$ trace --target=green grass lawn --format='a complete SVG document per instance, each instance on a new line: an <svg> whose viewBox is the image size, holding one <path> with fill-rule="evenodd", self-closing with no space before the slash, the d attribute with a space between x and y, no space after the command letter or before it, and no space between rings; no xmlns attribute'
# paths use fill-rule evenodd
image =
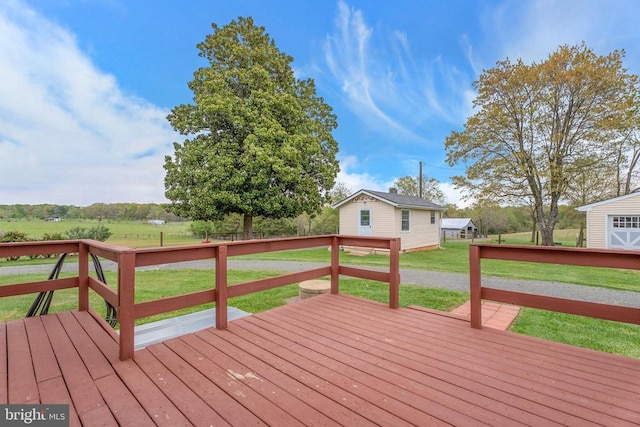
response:
<svg viewBox="0 0 640 427"><path fill-rule="evenodd" d="M520 313L512 325L511 330L515 332L548 340L625 356L640 358L640 326L560 313L528 308L522 308Z"/></svg>

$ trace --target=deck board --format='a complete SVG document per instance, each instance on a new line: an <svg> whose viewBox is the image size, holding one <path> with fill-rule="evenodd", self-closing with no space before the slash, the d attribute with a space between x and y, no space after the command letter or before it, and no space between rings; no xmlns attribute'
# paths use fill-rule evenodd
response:
<svg viewBox="0 0 640 427"><path fill-rule="evenodd" d="M633 423L640 423L637 410L639 403L628 400L628 396L603 396L602 390L606 380L613 386L608 391L621 391L614 386L622 384L622 389L628 389L627 379L638 380L638 372L628 371L628 376L620 382L611 381L607 371L594 374L578 366L561 363L561 370L549 362L559 363L563 361L555 353L548 363L541 363L537 354L532 350L530 340L525 340L526 346L515 351L513 346L497 342L488 343L481 338L489 329L474 334L466 324L458 324L452 332L446 330L457 325L448 321L439 322L431 340L424 340L424 333L414 333L415 330L428 331L429 327L422 327L410 322L397 323L398 316L387 317L388 311L381 307L367 307L368 315L378 319L375 327L370 327L369 335L387 332L394 341L404 337L404 343L395 341L393 345L375 342L390 353L396 352L405 357L411 357L411 352L430 358L436 358L447 364L454 363L458 371L483 369L478 373L500 380L495 387L501 387L505 384L517 385L527 380L527 387L520 390L512 390L513 395L522 396L557 410L550 420L566 419L565 411L577 417L572 423L585 426L594 421L606 424L624 422L606 414L614 412ZM344 313L353 313L356 305L339 302L331 307L309 307L307 311L320 310L326 322L335 311L340 317ZM348 331L345 318L341 317L341 327ZM386 328L385 319L393 323L392 328ZM520 360L526 360L534 365L522 364ZM538 381L548 376L549 380L544 383ZM585 382L585 376L597 383ZM610 403L599 402L604 398L609 399ZM362 319L352 316L354 323ZM552 369L552 374L546 374L546 369ZM628 413L625 408L636 408ZM436 353L432 352L434 348L441 349ZM583 388L590 385L596 389ZM361 334L363 327L357 326ZM505 333L514 337L519 337L511 333ZM438 370L447 369L441 365ZM471 389L477 391L477 385ZM576 384L584 387L570 386Z"/></svg>
<svg viewBox="0 0 640 427"><path fill-rule="evenodd" d="M132 360L129 360L117 363L114 367L119 377L124 384L136 397L144 411L146 411L157 424L165 426L184 425L188 425L187 419L163 393L153 383L146 375L142 369Z"/></svg>
<svg viewBox="0 0 640 427"><path fill-rule="evenodd" d="M61 372L45 330L40 317L31 317L24 320L24 324L27 334L35 376L37 383L61 376Z"/></svg>
<svg viewBox="0 0 640 427"><path fill-rule="evenodd" d="M354 399L342 401L337 388L328 382L321 379L270 353L266 353L257 345L248 340L243 339L239 334L241 330L234 330L232 334L222 334L212 330L199 332L197 335L201 337L211 345L218 347L229 353L236 353L236 358L246 362L258 376L272 378L284 387L295 392L300 398L313 405L330 418L344 425L357 426L368 426L374 423L350 409L359 403Z"/></svg>
<svg viewBox="0 0 640 427"><path fill-rule="evenodd" d="M118 376L114 374L101 377L96 380L96 384L99 390L110 410L120 425L125 424L134 424L141 427L148 426L153 426L156 424L141 405L137 399Z"/></svg>
<svg viewBox="0 0 640 427"><path fill-rule="evenodd" d="M332 420L309 404L289 392L286 387L281 387L265 378L257 376L250 367L246 366L235 360L198 337L194 335L186 335L181 340L207 358L207 362L217 364L229 374L229 378L241 381L261 396L289 414L296 420L304 425L338 425Z"/></svg>
<svg viewBox="0 0 640 427"><path fill-rule="evenodd" d="M113 365L119 362L119 350L117 344L117 334L106 323L98 324L92 315L87 312L72 311L72 313L78 322L89 336L108 361Z"/></svg>
<svg viewBox="0 0 640 427"><path fill-rule="evenodd" d="M88 372L94 380L96 380L106 376L113 375L114 371L111 364L106 358L95 343L78 322L71 312L61 312L58 316L63 327L81 359L83 360Z"/></svg>
<svg viewBox="0 0 640 427"><path fill-rule="evenodd" d="M62 376L60 376L43 381L38 384L40 394L42 402L51 403L70 404L69 409L69 426L77 426L81 425L80 420L72 404L72 401L69 392Z"/></svg>
<svg viewBox="0 0 640 427"><path fill-rule="evenodd" d="M326 351L325 343L316 343L312 340L305 339L304 335L297 336L290 331L296 328L289 325L285 333L289 337L279 336L270 340L275 344L288 349L295 354L305 358L302 363L307 364L311 362L324 368L316 370L322 374L335 376L334 372L341 375L340 380L334 383L349 392L355 386L360 392L361 397L394 414L398 414L405 423L414 424L424 421L424 412L431 411L435 417L439 417L448 422L447 415L453 416L452 410L463 413L466 408L464 404L452 401L449 397L428 391L425 399L405 389L406 384L402 382L402 387L395 385L401 383L400 378L385 377L380 375L374 364L367 365L359 359L357 352L351 352L347 350L343 353ZM262 336L266 336L284 327L282 322L271 324L261 319L252 319L253 331ZM478 418L455 416L458 425L477 425ZM377 371L373 376L368 374L372 371ZM391 423L400 423L394 419ZM300 319L292 318L297 323ZM490 420L485 418L485 423Z"/></svg>
<svg viewBox="0 0 640 427"><path fill-rule="evenodd" d="M210 381L203 375L173 352L163 344L156 344L147 348L160 362L166 366L192 390L196 394L221 416L229 424L238 426L249 425L261 426L267 425L259 419L256 415L244 409L242 405L231 396L216 387L212 387Z"/></svg>
<svg viewBox="0 0 640 427"><path fill-rule="evenodd" d="M362 337L357 340L358 349L341 342L341 336L337 329L324 324L322 327L305 322L305 313L300 313L300 317L296 317L296 323L285 326L287 331L292 334L299 334L295 342L303 343L331 360L336 360L363 372L374 372L374 377L380 380L378 383L381 390L400 397L406 402L433 409L434 405L442 404L447 407L446 412L451 413L451 409L461 412L468 411L470 405L478 406L474 413L477 418L470 421L474 423L480 421L502 423L514 423L513 419L508 417L510 413L529 422L542 421L541 417L510 406L497 404L497 392L491 399L478 394L477 389L484 388L482 383L474 384L474 393L455 384L457 377L444 371L430 369L425 364L410 363L404 355L394 355L382 346L377 346L372 343L366 343L366 338ZM311 334L317 336L312 340L304 337ZM398 388L395 384L402 384L402 389ZM479 408L492 408L492 411ZM384 369L375 369L382 365ZM501 413L495 413L496 408ZM435 371L431 375L428 371Z"/></svg>
<svg viewBox="0 0 640 427"><path fill-rule="evenodd" d="M147 349L143 349L136 352L135 361L143 369L145 373L154 383L167 397L171 402L193 425L206 425L208 424L222 427L230 425L216 412L192 390L176 375L168 367L164 365L157 359Z"/></svg>
<svg viewBox="0 0 640 427"><path fill-rule="evenodd" d="M211 382L211 384L231 396L249 411L259 415L263 422L268 425L302 425L293 416L258 393L247 385L248 381L244 381L237 377L230 369L226 370L222 367L214 363L188 345L181 339L166 341L167 347L184 360Z"/></svg>
<svg viewBox="0 0 640 427"><path fill-rule="evenodd" d="M76 350L70 338L66 333L58 316L42 316L42 321L49 337L70 395L75 410L82 423L88 425L97 419L105 425L118 425L103 399L84 362ZM87 361L90 365L93 361Z"/></svg>
<svg viewBox="0 0 640 427"><path fill-rule="evenodd" d="M491 425L509 426L526 425L622 426L640 425L640 360L617 356L487 328L474 330L465 319L429 310L408 308L393 310L379 303L342 295L322 295L230 322L227 330L208 329L155 344L136 352L134 360L119 362L116 336L91 314L74 311L0 324L0 399L14 403L70 403L70 425L256 425L339 425L360 426L445 425L468 426Z"/></svg>
<svg viewBox="0 0 640 427"><path fill-rule="evenodd" d="M7 322L7 372L8 394L8 403L13 404L36 404L40 403L39 395L35 373L33 366L30 348L24 322L20 321Z"/></svg>
<svg viewBox="0 0 640 427"><path fill-rule="evenodd" d="M311 376L311 386L318 388L329 385L324 391L330 394L340 403L348 403L351 410L374 423L382 425L412 425L400 416L388 411L390 410L409 409L409 407L378 393L366 384L355 381L348 377L316 363L308 357L312 357L312 351L300 353L296 352L289 348L281 346L282 341L276 336L272 336L251 325L246 318L233 324L233 332L261 348L256 355L271 353L280 359L276 363L297 377L306 379Z"/></svg>

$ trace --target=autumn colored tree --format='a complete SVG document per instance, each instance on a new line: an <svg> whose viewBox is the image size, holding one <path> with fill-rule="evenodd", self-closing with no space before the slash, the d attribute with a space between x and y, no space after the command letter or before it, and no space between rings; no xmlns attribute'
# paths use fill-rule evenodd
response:
<svg viewBox="0 0 640 427"><path fill-rule="evenodd" d="M634 114L635 96L638 92L638 78L623 67L624 52L616 50L604 56L597 55L583 43L578 46L562 46L544 61L527 65L521 59L513 63L508 59L485 71L474 84L478 94L474 102L476 113L467 119L463 131L451 133L445 144L449 165L461 164L466 167L466 175L453 177L453 183L475 198L503 203L530 204L534 209L536 222L544 245L553 245L553 232L558 219L558 203L566 198L569 187L580 175L584 168L610 162L615 149L612 143L614 133L630 127Z"/></svg>
<svg viewBox="0 0 640 427"><path fill-rule="evenodd" d="M635 120L632 126L623 128L618 134L618 138L614 142L616 149L611 164L615 165L616 177L616 187L617 193L613 196L619 196L627 194L631 192L638 191L640 184L640 114L634 114ZM640 100L638 104L640 107Z"/></svg>
<svg viewBox="0 0 640 427"><path fill-rule="evenodd" d="M243 214L244 238L251 238L253 217L278 218L294 217L303 212L317 212L322 206L327 192L333 186L339 167L336 157L337 144L331 133L338 125L331 108L318 96L312 79L297 80L291 66L293 58L280 51L263 27L256 26L251 18L239 18L222 27L212 24L213 32L198 45L199 55L208 61L208 66L197 69L188 87L194 92L194 104L176 106L167 118L176 131L188 137L183 143L174 143L175 155L165 157L165 195L172 202L171 208L176 214L198 220L218 220L230 213Z"/></svg>

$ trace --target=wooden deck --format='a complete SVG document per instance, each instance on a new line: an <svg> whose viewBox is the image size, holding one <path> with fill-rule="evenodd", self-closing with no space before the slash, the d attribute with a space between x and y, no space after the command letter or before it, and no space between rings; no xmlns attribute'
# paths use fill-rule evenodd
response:
<svg viewBox="0 0 640 427"><path fill-rule="evenodd" d="M589 425L630 426L640 424L640 361L535 339L493 329L473 330L467 321L430 310L413 308L392 309L377 303L342 295L323 295L231 322L227 330L208 329L138 350L133 360L119 361L116 340L87 312L68 312L0 324L0 403L71 403L71 425L234 425L238 426L261 425L286 426L295 425L448 425L465 426L492 425Z"/></svg>

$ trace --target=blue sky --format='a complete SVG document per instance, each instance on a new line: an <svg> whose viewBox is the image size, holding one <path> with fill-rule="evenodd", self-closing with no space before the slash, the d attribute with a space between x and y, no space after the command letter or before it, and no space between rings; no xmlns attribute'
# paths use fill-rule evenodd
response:
<svg viewBox="0 0 640 427"><path fill-rule="evenodd" d="M475 95L472 84L483 70L506 58L540 62L561 44L577 44L584 41L599 54L625 48L625 66L633 73L640 74L640 2L633 0L600 1L592 0L478 0L393 0L304 0L192 0L180 2L165 0L3 0L0 4L0 204L47 203L86 205L96 202L165 202L163 158L173 153L172 142L183 139L172 131L165 118L171 107L193 100L187 84L196 68L205 65L195 47L211 30L212 21L221 26L240 16L250 16L269 33L280 49L293 57L296 75L315 79L318 92L337 113L339 126L334 135L338 142L341 171L337 179L355 191L359 189L386 190L399 177L418 174L419 162L424 162L424 173L441 181L448 202L461 204L459 191L450 185L450 176L463 173L459 167L450 168L445 162L444 139L454 130L461 130L472 109Z"/></svg>

